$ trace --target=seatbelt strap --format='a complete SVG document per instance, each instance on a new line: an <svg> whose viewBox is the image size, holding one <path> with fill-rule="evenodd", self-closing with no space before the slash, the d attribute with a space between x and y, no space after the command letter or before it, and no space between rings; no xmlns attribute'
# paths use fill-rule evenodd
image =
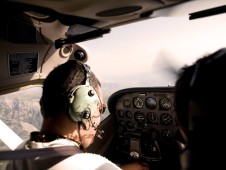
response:
<svg viewBox="0 0 226 170"><path fill-rule="evenodd" d="M38 157L51 157L66 156L70 156L79 153L84 153L78 147L74 146L61 146L57 147L45 148L32 149L28 150L24 149L9 151L1 151L0 154L0 160L4 160L21 159Z"/></svg>

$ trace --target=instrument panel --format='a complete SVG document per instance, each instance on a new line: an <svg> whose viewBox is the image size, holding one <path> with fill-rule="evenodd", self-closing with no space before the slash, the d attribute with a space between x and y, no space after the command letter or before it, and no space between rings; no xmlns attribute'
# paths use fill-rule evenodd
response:
<svg viewBox="0 0 226 170"><path fill-rule="evenodd" d="M178 153L177 152L176 135L178 128L176 117L175 109L174 94L174 87L161 87L159 88L134 88L124 89L116 92L109 97L108 104L110 113L114 115L117 126L115 148L119 153L129 157L132 159L144 160L148 162L167 160L171 157L175 157Z"/></svg>

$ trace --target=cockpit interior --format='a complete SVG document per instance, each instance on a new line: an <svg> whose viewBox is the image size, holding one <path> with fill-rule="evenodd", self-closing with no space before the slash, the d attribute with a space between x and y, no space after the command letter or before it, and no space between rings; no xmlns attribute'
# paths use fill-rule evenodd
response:
<svg viewBox="0 0 226 170"><path fill-rule="evenodd" d="M39 102L42 92L43 82L51 71L59 65L69 60L75 60L89 64L101 81L104 97L104 101L107 106L106 114L101 115L100 129L92 145L85 151L102 155L119 166L136 161L147 163L152 170L167 169L181 170L180 154L186 143L179 130L175 107L175 92L174 85L180 69L185 65L191 64L198 58L226 45L226 26L224 22L226 18L226 2L222 0L128 0L118 1L110 0L106 1L98 0L93 1L87 0L68 0L62 1L58 0L1 0L0 5L0 127L0 169L5 169L6 163L18 145L28 138L32 131L38 131L41 126L42 119Z"/></svg>

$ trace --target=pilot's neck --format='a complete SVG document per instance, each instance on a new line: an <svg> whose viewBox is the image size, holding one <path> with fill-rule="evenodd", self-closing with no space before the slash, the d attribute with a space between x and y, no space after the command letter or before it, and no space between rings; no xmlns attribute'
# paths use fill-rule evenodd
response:
<svg viewBox="0 0 226 170"><path fill-rule="evenodd" d="M53 117L55 118L50 117L46 118L43 119L42 127L41 128L40 133L46 133L58 135L65 137L67 139L69 139L75 141L80 144L81 143L79 137L78 130L78 123L76 123L72 121L66 116L62 114L58 114L63 116Z"/></svg>

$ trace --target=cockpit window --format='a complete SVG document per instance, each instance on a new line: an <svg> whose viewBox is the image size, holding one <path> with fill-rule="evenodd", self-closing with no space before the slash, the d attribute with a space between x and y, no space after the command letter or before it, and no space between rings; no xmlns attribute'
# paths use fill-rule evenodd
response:
<svg viewBox="0 0 226 170"><path fill-rule="evenodd" d="M1 132L0 135L0 150L4 150L8 149L13 150L19 144L24 140L28 139L31 131L35 131L40 129L41 127L42 117L40 113L40 108L39 101L41 96L42 88L38 87L28 89L17 92L11 93L5 95L1 95L0 98L0 106L1 104L0 111L1 112L0 119Z"/></svg>

